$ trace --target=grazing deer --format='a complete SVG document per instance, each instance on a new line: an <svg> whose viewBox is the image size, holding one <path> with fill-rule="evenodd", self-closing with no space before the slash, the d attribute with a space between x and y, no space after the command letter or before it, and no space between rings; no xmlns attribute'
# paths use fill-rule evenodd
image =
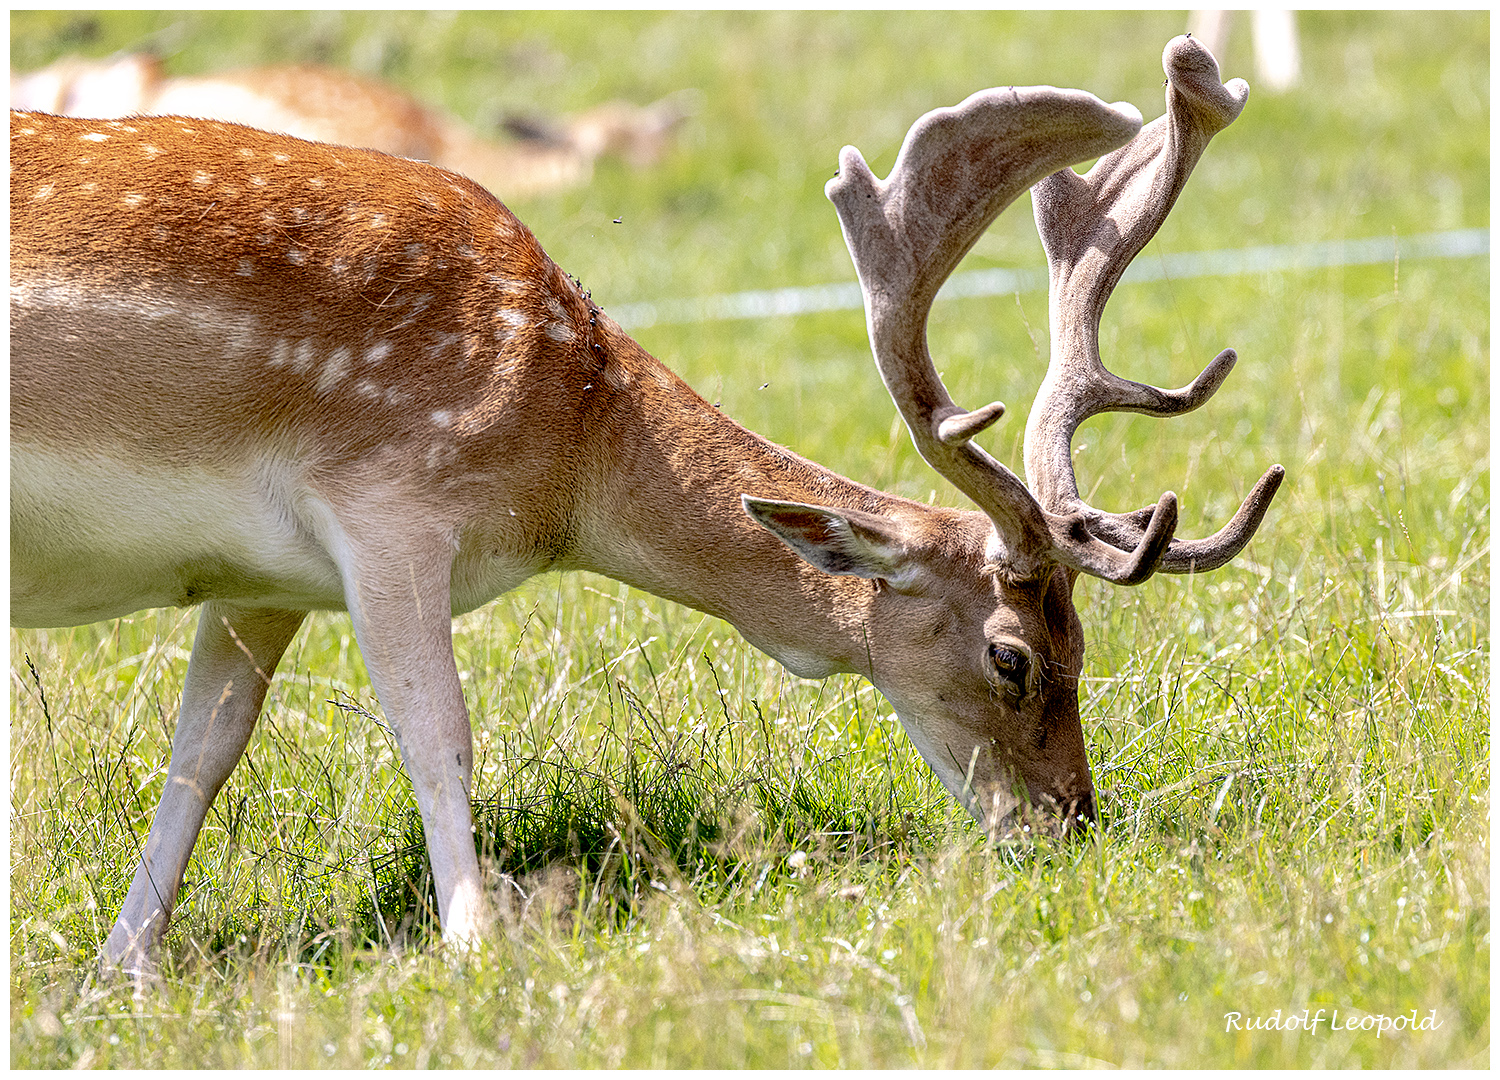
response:
<svg viewBox="0 0 1500 1080"><path fill-rule="evenodd" d="M505 143L479 138L454 119L381 82L334 68L298 65L238 69L196 76L168 77L156 58L139 53L95 61L70 58L11 80L12 107L85 118L122 118L133 114L180 115L227 121L319 141L378 149L391 154L428 161L465 175L510 199L585 183L600 157L620 156L636 167L650 166L668 150L677 128L691 112L689 98L681 91L644 108L613 100L561 121L511 119L505 126L516 138Z"/></svg>
<svg viewBox="0 0 1500 1080"><path fill-rule="evenodd" d="M1144 128L1135 109L1049 86L988 90L917 120L887 181L876 180L852 146L829 185L864 291L875 361L924 458L982 507L982 513L918 504L858 485L736 426L630 339L544 253L529 231L479 185L427 165L217 123L175 118L90 121L12 114L12 620L25 627L88 623L152 606L203 604L162 797L104 960L148 974L206 811L245 749L276 664L308 610L346 609L420 804L445 939L473 941L486 920L470 814L471 737L449 622L544 569L589 569L724 619L799 676L860 673L886 695L924 760L982 824L1094 820L1096 806L1076 697L1084 640L1070 591L1079 572L1123 583L1222 566L1252 537L1283 474L1273 465L1223 531L1203 541L1176 540L1176 496L1129 514L1102 513L1080 500L1068 446L1079 422L1106 409L1173 416L1205 402L1236 361L1227 349L1185 390L1165 391L1116 378L1100 364L1097 324L1112 286L1161 223L1211 135L1236 117L1247 95L1196 42L1179 37L1166 48L1168 114ZM925 319L939 285L998 213L1030 186L1051 269L1052 362L1026 428L1026 484L971 442L1003 406L967 412L951 402L926 351ZM1084 178L1065 166L1105 154Z"/></svg>

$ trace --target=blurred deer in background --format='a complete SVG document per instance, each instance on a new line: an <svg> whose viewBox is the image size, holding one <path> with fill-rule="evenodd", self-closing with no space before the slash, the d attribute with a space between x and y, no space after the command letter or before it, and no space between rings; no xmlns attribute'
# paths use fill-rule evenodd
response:
<svg viewBox="0 0 1500 1080"><path fill-rule="evenodd" d="M1099 511L1080 500L1068 444L1080 422L1106 409L1172 416L1202 405L1236 362L1227 349L1185 390L1166 391L1114 377L1100 362L1097 327L1111 288L1162 222L1211 136L1237 116L1248 92L1242 80L1220 85L1216 61L1197 41L1179 37L1166 46L1167 115L1144 127L1135 108L1048 86L988 90L917 120L884 182L847 146L829 188L863 287L874 360L923 457L983 508L978 512L915 503L859 485L740 428L639 347L546 255L528 230L479 185L425 164L185 118L85 121L12 114L12 620L27 627L88 623L152 606L203 604L164 790L129 893L104 949L105 961L148 974L208 807L245 750L277 662L309 610L346 609L421 808L445 939L473 942L488 921L470 813L471 731L452 646L450 620L544 570L592 570L730 621L754 644L805 678L857 672L881 690L936 776L987 829L1083 827L1097 816L1077 697L1084 636L1070 594L1079 573L1124 584L1221 567L1250 540L1283 476L1273 465L1224 529L1205 540L1176 539L1176 496L1127 514ZM998 402L970 412L952 403L929 358L924 327L937 289L998 213L1030 186L1051 273L1052 360L1025 431L1025 483L971 441L1004 410ZM1083 178L1065 166L1104 155Z"/></svg>
<svg viewBox="0 0 1500 1080"><path fill-rule="evenodd" d="M1295 10L1257 8L1245 13L1251 21L1252 41L1256 74L1259 83L1272 92L1281 92L1297 87L1301 77L1301 57ZM1229 38L1231 23L1237 15L1235 11L1222 9L1202 9L1191 12L1188 28L1189 34L1200 39L1211 54L1222 55Z"/></svg>
<svg viewBox="0 0 1500 1080"><path fill-rule="evenodd" d="M463 174L509 199L587 183L597 159L616 156L639 168L654 164L670 149L677 130L692 111L691 93L680 91L646 107L611 101L564 120L512 118L504 126L515 138L508 143L481 139L454 119L381 82L337 69L305 65L240 69L189 77L168 77L154 56L129 54L98 61L70 58L11 80L12 107L83 118L120 118L135 114L192 116L241 124L321 142L377 149L390 154L429 162Z"/></svg>

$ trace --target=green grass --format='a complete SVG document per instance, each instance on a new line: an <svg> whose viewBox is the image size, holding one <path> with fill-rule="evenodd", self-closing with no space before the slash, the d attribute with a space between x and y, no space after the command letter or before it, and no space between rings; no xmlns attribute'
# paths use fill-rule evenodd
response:
<svg viewBox="0 0 1500 1080"><path fill-rule="evenodd" d="M543 576L456 623L456 647L476 733L476 806L503 925L474 957L454 963L435 943L414 803L343 615L315 615L284 660L250 751L209 815L166 948L167 987L142 1002L91 975L160 790L195 613L165 610L83 629L12 633L10 1062L14 1067L421 1066L1454 1066L1489 1060L1489 279L1484 259L1399 264L1124 286L1106 311L1102 351L1119 373L1179 386L1227 344L1242 362L1213 403L1182 420L1097 417L1075 439L1081 483L1107 506L1143 505L1169 486L1183 498L1183 531L1211 532L1270 461L1289 473L1258 539L1225 570L1124 589L1084 580L1075 593L1090 642L1081 703L1105 826L1086 844L993 852L934 779L868 683L796 680L715 621L599 578ZM62 12L12 15L12 64L26 70L65 52L155 47L183 74L217 65L318 58L382 75L476 123L505 110L575 109L612 94L644 101L689 85L703 94L679 152L650 174L605 165L588 188L514 204L552 254L605 304L852 279L833 212L820 192L846 142L884 172L914 117L991 84L1053 82L1161 112L1160 48L1182 26L1177 13L338 14ZM1303 13L1305 87L1279 97L1259 93L1209 151L1146 259L1172 252L1488 226L1488 15ZM853 477L914 498L960 502L916 457L871 366L859 312L652 328L641 341L745 424ZM940 304L932 347L958 401L1007 400L1013 414L986 439L1013 466L1046 346L1044 295ZM1226 1031L1226 1013L1257 1017L1434 1013L1441 1027L1419 1031ZM1042 255L1023 199L971 253L967 266L1039 266ZM1246 27L1222 56L1226 75L1252 75Z"/></svg>

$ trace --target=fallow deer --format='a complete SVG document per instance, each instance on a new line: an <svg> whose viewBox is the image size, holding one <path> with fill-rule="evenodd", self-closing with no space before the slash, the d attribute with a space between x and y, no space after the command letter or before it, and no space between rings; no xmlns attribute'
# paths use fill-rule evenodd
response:
<svg viewBox="0 0 1500 1080"><path fill-rule="evenodd" d="M885 182L848 146L828 187L863 287L875 362L924 459L982 507L980 513L912 502L861 486L738 427L638 346L547 256L526 228L478 184L428 165L183 117L95 121L12 114L12 620L20 626L78 625L154 606L202 604L163 794L103 960L147 975L208 807L245 750L277 662L309 610L345 609L415 790L427 839L445 940L472 942L487 922L470 816L471 736L449 622L542 570L589 569L722 618L801 677L858 672L885 694L926 763L986 828L1048 817L1076 827L1097 815L1077 696L1084 637L1070 594L1080 572L1124 584L1222 566L1252 537L1283 474L1273 465L1222 531L1205 540L1177 540L1175 495L1130 514L1103 513L1080 500L1068 444L1080 421L1107 409L1173 416L1205 402L1236 362L1227 349L1186 389L1168 392L1114 377L1099 360L1098 323L1110 289L1166 216L1209 138L1238 115L1247 94L1196 41L1179 37L1165 49L1167 115L1144 127L1134 107L1047 86L990 89L918 119ZM926 351L925 320L939 285L998 213L1029 187L1050 266L1052 359L1025 432L1025 484L971 441L1003 407L965 411L951 401ZM1104 155L1085 177L1066 166Z"/></svg>
<svg viewBox="0 0 1500 1080"><path fill-rule="evenodd" d="M598 159L614 155L639 168L653 164L667 151L681 122L691 113L690 94L680 91L645 107L610 100L570 117L555 120L511 118L505 125L514 138L507 142L480 137L450 116L385 83L336 68L306 64L234 69L191 76L168 76L155 56L125 53L102 61L68 57L47 67L11 78L12 108L86 118L122 118L133 114L179 115L228 121L317 141L372 148L396 155L428 161L466 176L512 199L586 183Z"/></svg>

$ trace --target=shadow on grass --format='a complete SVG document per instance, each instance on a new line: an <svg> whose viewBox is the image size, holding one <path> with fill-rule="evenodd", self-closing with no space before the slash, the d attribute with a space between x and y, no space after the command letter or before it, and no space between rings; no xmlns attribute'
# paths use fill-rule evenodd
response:
<svg viewBox="0 0 1500 1080"><path fill-rule="evenodd" d="M631 751L617 739L616 753L586 762L529 757L512 761L501 793L474 801L476 848L508 924L527 912L539 883L559 868L576 876L576 913L614 928L629 927L648 891L685 887L710 905L746 888L753 893L795 875L809 854L824 860L885 862L907 858L937 843L942 821L927 807L892 805L889 791L873 790L844 757L830 758L803 770L772 766L768 758L734 773L715 758ZM436 900L419 813L411 807L391 848L371 861L374 889L355 921L355 941L386 945L437 933Z"/></svg>

